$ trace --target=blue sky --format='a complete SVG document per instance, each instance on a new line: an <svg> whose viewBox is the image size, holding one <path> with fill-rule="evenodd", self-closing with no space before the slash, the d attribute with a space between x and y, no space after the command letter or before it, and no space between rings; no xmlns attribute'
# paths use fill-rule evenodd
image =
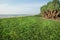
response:
<svg viewBox="0 0 60 40"><path fill-rule="evenodd" d="M0 14L38 14L40 12L40 8L41 6L46 4L48 2L52 0L0 0Z"/></svg>

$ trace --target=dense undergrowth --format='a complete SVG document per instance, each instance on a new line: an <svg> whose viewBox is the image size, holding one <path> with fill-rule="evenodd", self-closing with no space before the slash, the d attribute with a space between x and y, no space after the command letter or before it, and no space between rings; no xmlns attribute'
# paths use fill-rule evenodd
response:
<svg viewBox="0 0 60 40"><path fill-rule="evenodd" d="M60 40L60 21L55 20L51 20L45 19L38 17L20 17L16 18L8 18L0 19L0 40Z"/></svg>

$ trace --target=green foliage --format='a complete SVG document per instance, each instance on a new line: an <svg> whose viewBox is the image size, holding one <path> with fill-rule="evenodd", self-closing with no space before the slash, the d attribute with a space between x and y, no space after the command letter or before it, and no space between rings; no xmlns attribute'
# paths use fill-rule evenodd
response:
<svg viewBox="0 0 60 40"><path fill-rule="evenodd" d="M0 40L60 40L60 21L54 20L43 19L39 17L34 17L36 16L32 17L25 17L15 18L1 19L0 20Z"/></svg>
<svg viewBox="0 0 60 40"><path fill-rule="evenodd" d="M38 15L34 15L34 16L38 17L42 17L41 16L39 13Z"/></svg>
<svg viewBox="0 0 60 40"><path fill-rule="evenodd" d="M45 4L42 8L41 6L41 12L46 11L47 10L47 6Z"/></svg>
<svg viewBox="0 0 60 40"><path fill-rule="evenodd" d="M41 8L41 12L45 12L47 10L56 10L60 11L60 4L59 0L53 0L52 2L48 2L47 5L42 6Z"/></svg>
<svg viewBox="0 0 60 40"><path fill-rule="evenodd" d="M53 3L51 2L50 1L47 5L47 9L50 10L54 10L55 8L53 7L55 7Z"/></svg>
<svg viewBox="0 0 60 40"><path fill-rule="evenodd" d="M55 10L59 10L60 6L59 0L53 0L53 2L52 3L55 9Z"/></svg>
<svg viewBox="0 0 60 40"><path fill-rule="evenodd" d="M53 0L54 3L59 3L59 0Z"/></svg>

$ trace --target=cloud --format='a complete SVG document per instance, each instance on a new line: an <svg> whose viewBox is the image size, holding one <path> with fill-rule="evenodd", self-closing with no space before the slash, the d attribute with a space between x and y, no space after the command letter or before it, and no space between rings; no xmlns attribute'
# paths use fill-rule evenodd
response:
<svg viewBox="0 0 60 40"><path fill-rule="evenodd" d="M39 3L35 4L22 4L14 5L4 4L0 4L0 14L36 14L40 12L40 6L44 5L42 4L37 4Z"/></svg>

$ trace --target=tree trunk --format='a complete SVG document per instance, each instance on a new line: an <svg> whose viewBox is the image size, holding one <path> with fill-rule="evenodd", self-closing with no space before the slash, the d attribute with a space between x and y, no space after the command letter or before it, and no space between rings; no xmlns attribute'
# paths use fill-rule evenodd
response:
<svg viewBox="0 0 60 40"><path fill-rule="evenodd" d="M49 19L53 19L57 18L60 13L59 11L55 10L49 10L45 11L42 15L44 15L42 16Z"/></svg>

